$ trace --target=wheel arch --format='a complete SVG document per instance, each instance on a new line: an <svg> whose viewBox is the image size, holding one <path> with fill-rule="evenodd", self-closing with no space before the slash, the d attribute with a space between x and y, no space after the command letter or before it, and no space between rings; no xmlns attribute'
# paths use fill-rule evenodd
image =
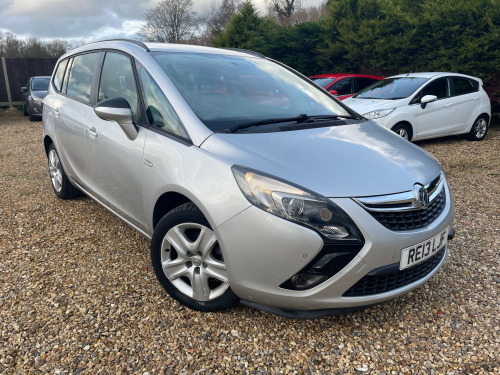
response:
<svg viewBox="0 0 500 375"><path fill-rule="evenodd" d="M410 140L413 140L415 134L413 125L408 121L406 120L402 120L397 122L390 128L393 132L398 125L404 125L409 127L410 135Z"/></svg>
<svg viewBox="0 0 500 375"><path fill-rule="evenodd" d="M153 212L152 224L154 229L163 216L173 209L185 203L190 202L194 203L199 209L199 206L194 202L186 196L178 192L170 191L162 194L157 200L154 207Z"/></svg>
<svg viewBox="0 0 500 375"><path fill-rule="evenodd" d="M481 117L485 117L489 125L491 118L491 117L488 113L484 112L483 112L479 114L474 121Z"/></svg>
<svg viewBox="0 0 500 375"><path fill-rule="evenodd" d="M50 136L46 135L43 140L45 152L48 157L49 148L52 143L54 143Z"/></svg>

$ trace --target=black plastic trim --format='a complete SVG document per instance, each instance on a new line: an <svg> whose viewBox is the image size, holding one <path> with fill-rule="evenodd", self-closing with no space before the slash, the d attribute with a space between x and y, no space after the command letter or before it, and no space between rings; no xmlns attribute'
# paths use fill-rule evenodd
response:
<svg viewBox="0 0 500 375"><path fill-rule="evenodd" d="M342 308L323 309L313 310L298 310L281 308L243 300L239 300L242 304L252 308L288 318L299 319L316 319L325 316L331 316L347 314L361 311L380 304L384 302L384 301L378 303L361 306Z"/></svg>
<svg viewBox="0 0 500 375"><path fill-rule="evenodd" d="M142 48L148 52L150 52L150 49L143 43L139 41L132 39L122 38L119 38L115 39L109 39L97 41L88 44L93 44L103 42L109 42L118 41L127 42L138 46Z"/></svg>

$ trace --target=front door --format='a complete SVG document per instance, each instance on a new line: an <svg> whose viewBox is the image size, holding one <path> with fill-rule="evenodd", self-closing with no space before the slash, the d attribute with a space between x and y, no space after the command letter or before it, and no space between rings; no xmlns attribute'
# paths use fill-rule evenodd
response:
<svg viewBox="0 0 500 375"><path fill-rule="evenodd" d="M434 80L427 84L417 95L418 100L412 100L415 104L410 104L415 112L417 118L417 122L414 136L418 138L448 133L453 126L455 113L454 104L450 94L450 85L447 77ZM436 101L428 103L425 108L421 108L420 101L425 95L433 95L437 97Z"/></svg>
<svg viewBox="0 0 500 375"><path fill-rule="evenodd" d="M130 140L117 122L101 120L92 109L89 124L85 137L85 146L88 163L92 170L92 175L90 179L90 190L106 205L134 225L144 222L143 197L143 163L142 158L147 129L138 126L139 134L135 140ZM124 97L131 106L134 120L137 115L138 101L138 91L130 58L126 55L115 52L107 52L104 59L98 91L98 102L107 99L118 97Z"/></svg>

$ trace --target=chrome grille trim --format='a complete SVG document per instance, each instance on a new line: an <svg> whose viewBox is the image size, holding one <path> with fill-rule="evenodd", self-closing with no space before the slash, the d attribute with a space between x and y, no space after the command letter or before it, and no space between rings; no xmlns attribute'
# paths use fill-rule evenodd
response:
<svg viewBox="0 0 500 375"><path fill-rule="evenodd" d="M369 197L352 198L355 201L368 211L377 212L398 212L420 210L420 209L416 204L415 198L411 190L407 192L399 193L389 195ZM444 179L441 173L436 178L428 184L424 186L429 195L429 203L432 203L441 192L444 186Z"/></svg>

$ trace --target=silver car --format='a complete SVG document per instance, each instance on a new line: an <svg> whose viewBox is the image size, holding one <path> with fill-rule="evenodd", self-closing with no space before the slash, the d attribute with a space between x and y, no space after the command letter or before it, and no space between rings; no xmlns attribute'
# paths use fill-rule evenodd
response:
<svg viewBox="0 0 500 375"><path fill-rule="evenodd" d="M354 112L305 77L279 63L254 52L183 45L143 43L123 40L99 42L80 47L61 57L54 72L43 110L44 145L48 158L50 178L56 195L64 200L85 193L151 239L151 260L159 282L174 299L195 310L216 311L228 308L239 301L253 307L288 316L313 317L361 309L401 295L423 284L439 270L447 255L447 240L453 236L454 205L440 163L416 146Z"/></svg>

